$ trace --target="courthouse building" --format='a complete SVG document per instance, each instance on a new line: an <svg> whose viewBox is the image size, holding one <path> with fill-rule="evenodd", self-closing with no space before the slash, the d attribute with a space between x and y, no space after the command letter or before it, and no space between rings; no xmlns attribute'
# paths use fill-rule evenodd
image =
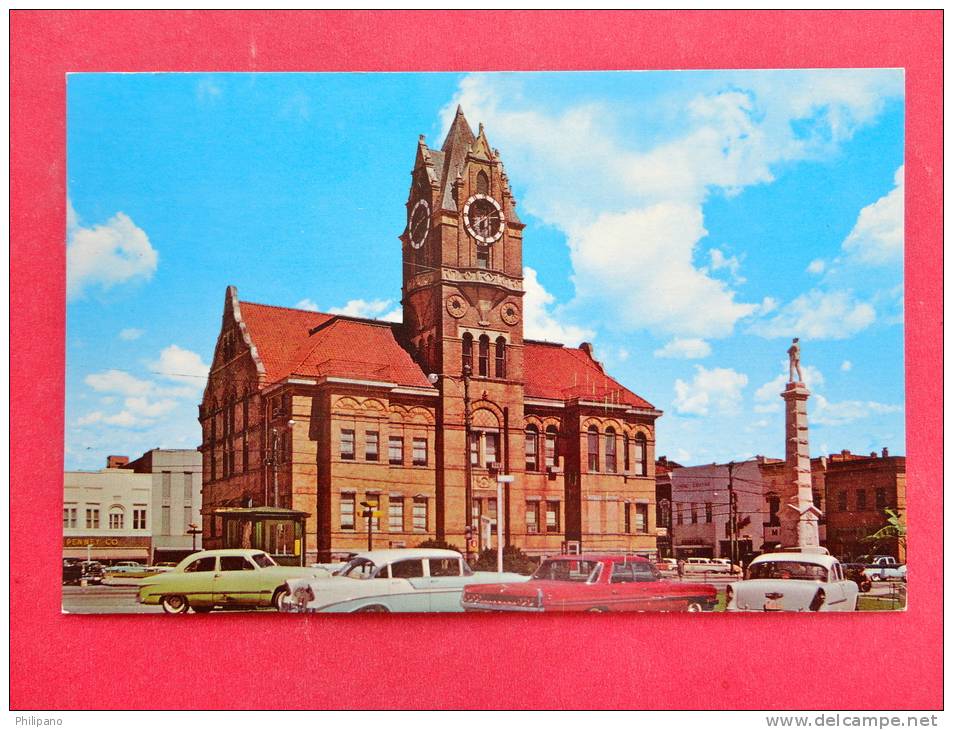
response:
<svg viewBox="0 0 953 730"><path fill-rule="evenodd" d="M655 553L656 547L654 462L655 420L662 412L608 375L588 344L574 346L523 339L523 229L504 167L481 127L475 135L459 108L440 150L418 140L407 204L407 226L401 234L403 323L393 323L243 302L234 287L228 288L209 379L199 412L203 436L203 537L206 548L247 543L270 550L291 563L367 548L367 520L362 518L362 503L371 505L374 547L414 546L427 539L444 540L464 548L468 521L472 527L471 551L491 545L487 529L502 512L505 541L536 555L572 550ZM504 486L503 505L497 505L497 476L513 476Z"/></svg>

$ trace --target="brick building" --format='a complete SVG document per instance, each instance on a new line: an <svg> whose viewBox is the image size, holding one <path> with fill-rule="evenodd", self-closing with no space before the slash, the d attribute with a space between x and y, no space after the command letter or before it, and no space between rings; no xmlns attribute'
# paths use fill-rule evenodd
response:
<svg viewBox="0 0 953 730"><path fill-rule="evenodd" d="M522 223L498 151L492 149L481 126L475 135L459 109L439 151L418 140L407 205L407 226L400 237L403 261L402 324L247 303L229 286L210 375L199 413L203 434L203 538L208 549L237 541L241 535L223 535L223 519L245 509L262 524L247 525L266 550L286 545L295 519L304 518L304 530L292 548L308 560L366 547L366 524L360 516L362 502L374 505L375 545L413 546L430 537L463 546L469 511L478 549L488 538L479 525L496 523L498 473L515 476L504 492L504 537L530 554L554 553L576 542L585 550L655 552L654 424L661 412L607 374L587 343L574 347L523 339Z"/></svg>
<svg viewBox="0 0 953 730"><path fill-rule="evenodd" d="M905 469L905 456L889 456L888 450L884 448L879 456L874 452L867 456L861 456L845 451L829 456L826 477L827 505L827 546L834 555L856 558L864 553L891 554L903 562L906 558L904 545L892 539L875 544L862 539L880 530L886 522L885 509L892 509L906 516Z"/></svg>
<svg viewBox="0 0 953 730"><path fill-rule="evenodd" d="M763 550L770 550L781 547L783 543L781 528L781 510L787 508L782 497L790 492L790 486L786 483L789 477L784 459L763 459L761 469L763 484L766 518L763 524ZM822 456L810 459L813 503L822 513L818 519L818 533L820 544L826 546L826 478L828 457Z"/></svg>

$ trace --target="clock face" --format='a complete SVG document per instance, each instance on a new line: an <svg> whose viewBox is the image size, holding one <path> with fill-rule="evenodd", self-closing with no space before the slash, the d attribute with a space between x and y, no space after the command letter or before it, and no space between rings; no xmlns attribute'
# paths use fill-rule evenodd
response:
<svg viewBox="0 0 953 730"><path fill-rule="evenodd" d="M416 204L412 210L408 224L410 242L413 248L418 249L422 247L429 231L430 219L430 209L428 204L425 200L421 199Z"/></svg>
<svg viewBox="0 0 953 730"><path fill-rule="evenodd" d="M480 242L487 244L491 244L500 239L505 228L505 220L500 204L490 196L483 194L478 194L471 197L466 203L464 209L464 221L468 233Z"/></svg>

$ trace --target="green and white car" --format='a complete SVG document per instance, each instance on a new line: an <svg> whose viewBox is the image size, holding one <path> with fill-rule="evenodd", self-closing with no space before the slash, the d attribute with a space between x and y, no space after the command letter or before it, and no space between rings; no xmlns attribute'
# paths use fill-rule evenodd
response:
<svg viewBox="0 0 953 730"><path fill-rule="evenodd" d="M143 578L137 595L139 603L150 605L161 605L167 613L176 614L186 613L190 608L197 613L205 613L217 608L241 607L252 608L277 607L286 590L285 585L288 580L328 577L329 573L325 568L280 566L264 551L251 549L224 549L197 552L182 561L171 571Z"/></svg>

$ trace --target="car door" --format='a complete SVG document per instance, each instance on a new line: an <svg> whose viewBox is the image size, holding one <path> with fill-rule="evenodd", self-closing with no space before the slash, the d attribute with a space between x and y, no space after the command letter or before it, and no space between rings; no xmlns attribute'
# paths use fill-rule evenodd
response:
<svg viewBox="0 0 953 730"><path fill-rule="evenodd" d="M428 558L429 576L427 580L430 603L429 611L438 612L452 612L461 610L460 601L463 586L467 583L467 574L472 575L468 569L464 570L462 558L448 558Z"/></svg>
<svg viewBox="0 0 953 730"><path fill-rule="evenodd" d="M185 567L183 573L168 581L168 593L183 593L191 605L213 605L215 601L215 589L214 578L217 566L217 558L213 556L205 556L194 560Z"/></svg>
<svg viewBox="0 0 953 730"><path fill-rule="evenodd" d="M245 555L221 555L219 559L219 565L214 577L214 590L216 603L223 605L258 605L263 601L262 594L261 576L258 569Z"/></svg>
<svg viewBox="0 0 953 730"><path fill-rule="evenodd" d="M852 597L856 591L849 588L843 575L842 566L838 564L833 564L828 572L828 581L821 586L825 590L827 597L825 602L831 610L853 610L853 602Z"/></svg>
<svg viewBox="0 0 953 730"><path fill-rule="evenodd" d="M392 562L390 566L391 576L389 583L390 607L392 611L407 612L430 612L430 593L429 576L426 572L425 558L408 558Z"/></svg>

